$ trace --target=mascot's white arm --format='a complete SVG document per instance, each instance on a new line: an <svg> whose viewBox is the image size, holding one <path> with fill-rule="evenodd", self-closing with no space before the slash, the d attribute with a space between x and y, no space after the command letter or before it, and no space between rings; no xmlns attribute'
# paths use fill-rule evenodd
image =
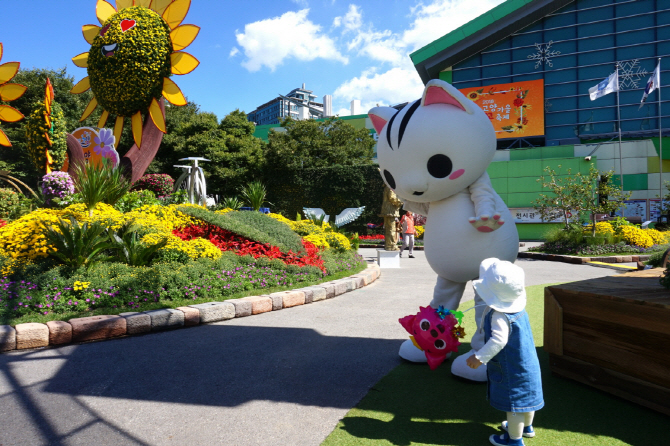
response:
<svg viewBox="0 0 670 446"><path fill-rule="evenodd" d="M487 172L484 172L477 180L468 187L475 209L476 217L470 217L469 221L479 232L491 232L501 227L504 223L504 219L501 218L500 212L496 210L496 198L497 194L494 190Z"/></svg>
<svg viewBox="0 0 670 446"><path fill-rule="evenodd" d="M423 203L411 201L403 201L403 208L417 214L427 217L428 215L430 204L428 203Z"/></svg>

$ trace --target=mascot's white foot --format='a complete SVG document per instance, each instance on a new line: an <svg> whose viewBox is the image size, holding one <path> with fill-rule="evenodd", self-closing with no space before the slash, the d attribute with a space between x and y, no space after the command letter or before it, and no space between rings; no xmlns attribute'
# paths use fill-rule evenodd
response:
<svg viewBox="0 0 670 446"><path fill-rule="evenodd" d="M483 364L476 369L472 369L467 365L466 360L476 351L472 350L470 352L460 355L454 359L451 369L452 374L465 379L477 382L487 382L487 370L486 365Z"/></svg>
<svg viewBox="0 0 670 446"><path fill-rule="evenodd" d="M421 350L417 348L411 340L404 341L399 350L399 356L404 359L411 362L420 363L426 363L427 359L425 353ZM447 360L451 355L451 352L446 357Z"/></svg>

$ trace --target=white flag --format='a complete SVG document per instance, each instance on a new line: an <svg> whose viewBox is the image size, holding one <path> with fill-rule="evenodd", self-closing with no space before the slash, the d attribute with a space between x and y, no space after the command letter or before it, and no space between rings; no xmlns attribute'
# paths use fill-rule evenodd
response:
<svg viewBox="0 0 670 446"><path fill-rule="evenodd" d="M598 98L608 94L619 90L618 77L618 71L615 72L595 86L589 89L590 98L592 101Z"/></svg>
<svg viewBox="0 0 670 446"><path fill-rule="evenodd" d="M656 68L649 79L646 86L641 102L639 109L641 109L645 102L649 94L651 94L655 89L660 88L660 59Z"/></svg>

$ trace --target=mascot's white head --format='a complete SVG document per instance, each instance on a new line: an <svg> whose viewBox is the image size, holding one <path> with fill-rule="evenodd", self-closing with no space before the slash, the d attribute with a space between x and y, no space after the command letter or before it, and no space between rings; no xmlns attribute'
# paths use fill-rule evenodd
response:
<svg viewBox="0 0 670 446"><path fill-rule="evenodd" d="M368 114L378 134L377 154L381 174L385 182L402 199L417 202L432 202L444 199L466 188L482 175L492 160L496 149L496 135L490 120L482 110L449 83L439 80L432 80L427 83L422 98L410 103L399 111L390 107L374 107Z"/></svg>

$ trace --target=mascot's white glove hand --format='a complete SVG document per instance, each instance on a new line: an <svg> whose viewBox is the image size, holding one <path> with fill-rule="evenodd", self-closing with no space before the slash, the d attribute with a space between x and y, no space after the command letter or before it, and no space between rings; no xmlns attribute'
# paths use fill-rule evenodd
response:
<svg viewBox="0 0 670 446"><path fill-rule="evenodd" d="M499 213L495 213L491 219L489 215L485 214L478 217L469 217L469 223L480 232L492 232L501 227L505 222Z"/></svg>

